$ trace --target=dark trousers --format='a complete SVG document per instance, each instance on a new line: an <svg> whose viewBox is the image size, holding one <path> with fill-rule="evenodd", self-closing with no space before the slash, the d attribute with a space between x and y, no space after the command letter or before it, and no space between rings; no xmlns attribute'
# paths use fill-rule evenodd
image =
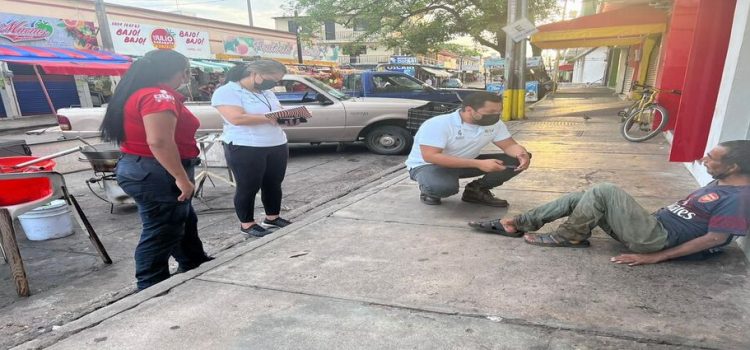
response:
<svg viewBox="0 0 750 350"><path fill-rule="evenodd" d="M224 145L225 156L228 165L235 177L236 189L234 200L235 209L240 222L246 223L255 221L254 216L255 197L259 190L261 191L261 199L266 215L276 215L280 214L282 195L282 185L285 175L289 151L287 144L270 147L239 146L231 144Z"/></svg>
<svg viewBox="0 0 750 350"><path fill-rule="evenodd" d="M428 164L411 169L409 173L412 180L417 181L421 192L428 195L441 198L448 197L458 193L459 189L459 179L483 176L475 182L483 189L489 189L497 187L514 177L520 173L512 169L507 169L502 171L486 173L476 168L447 168L432 164ZM494 159L501 160L504 164L518 166L519 162L517 158L501 153L499 154L483 154L475 159Z"/></svg>
<svg viewBox="0 0 750 350"><path fill-rule="evenodd" d="M175 179L153 158L133 156L125 154L118 162L116 171L118 183L128 195L136 201L143 226L141 236L135 251L135 266L138 289L144 289L170 277L168 262L170 256L173 256L183 270L190 270L208 260L197 230L197 217L190 200L182 202L177 201L180 191L175 183ZM191 180L194 175L194 164L185 160L183 165Z"/></svg>

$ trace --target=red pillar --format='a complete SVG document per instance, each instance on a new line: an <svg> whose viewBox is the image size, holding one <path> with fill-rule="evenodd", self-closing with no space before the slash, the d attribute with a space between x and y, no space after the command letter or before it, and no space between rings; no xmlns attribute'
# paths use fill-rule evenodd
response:
<svg viewBox="0 0 750 350"><path fill-rule="evenodd" d="M687 16L685 23L689 22L690 13L694 13L695 23L692 35L681 91L676 114L669 113L676 116L674 123L674 137L670 155L670 161L681 162L691 162L703 156L721 80L734 14L736 0L675 0L673 16L678 13ZM665 61L665 70L670 66L676 74L680 69L679 57L666 57L667 60L677 59L677 63L669 66ZM673 108L671 97L664 95L660 98L660 102L669 104ZM676 31L683 31L674 36L684 38L689 31L675 28ZM677 88L667 84L663 76L661 89ZM670 41L678 40L671 37L672 29L670 28ZM675 47L684 47L680 43L675 43Z"/></svg>
<svg viewBox="0 0 750 350"><path fill-rule="evenodd" d="M657 87L668 90L683 90L685 78L690 50L692 46L695 32L698 10L698 6L701 0L676 0L673 6L672 13L665 38L662 58L656 84ZM658 102L668 110L670 117L666 130L673 130L677 119L681 96L672 94L661 94L658 98Z"/></svg>

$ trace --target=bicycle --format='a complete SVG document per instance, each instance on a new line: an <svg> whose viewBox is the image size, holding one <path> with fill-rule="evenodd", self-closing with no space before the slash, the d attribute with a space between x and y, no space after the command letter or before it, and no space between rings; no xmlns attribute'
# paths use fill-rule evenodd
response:
<svg viewBox="0 0 750 350"><path fill-rule="evenodd" d="M664 90L651 86L634 83L632 86L643 89L641 98L632 105L626 110L622 126L620 130L625 139L632 142L642 142L651 139L660 133L667 125L669 118L668 112L665 107L655 102L656 96L660 93L664 92L669 93L681 94L680 90Z"/></svg>

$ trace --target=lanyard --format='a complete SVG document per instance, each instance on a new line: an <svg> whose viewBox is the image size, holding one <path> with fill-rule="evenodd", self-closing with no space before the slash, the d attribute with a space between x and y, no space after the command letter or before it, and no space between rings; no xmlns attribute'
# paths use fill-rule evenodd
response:
<svg viewBox="0 0 750 350"><path fill-rule="evenodd" d="M260 94L250 91L257 99L269 108L269 111L273 111L272 106L270 102L266 96L262 93ZM262 99L260 98L261 96L262 98Z"/></svg>

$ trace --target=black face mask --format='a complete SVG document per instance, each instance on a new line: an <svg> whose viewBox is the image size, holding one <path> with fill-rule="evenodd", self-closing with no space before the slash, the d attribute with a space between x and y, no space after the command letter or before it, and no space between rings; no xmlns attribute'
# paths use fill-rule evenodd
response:
<svg viewBox="0 0 750 350"><path fill-rule="evenodd" d="M276 81L271 79L263 79L263 80L260 84L256 85L256 88L260 90L267 90L271 89L276 86Z"/></svg>
<svg viewBox="0 0 750 350"><path fill-rule="evenodd" d="M500 115L502 114L497 113L499 114L479 114L480 118L478 120L476 116L472 116L472 117L474 124L481 126L490 126L496 124L500 119Z"/></svg>

